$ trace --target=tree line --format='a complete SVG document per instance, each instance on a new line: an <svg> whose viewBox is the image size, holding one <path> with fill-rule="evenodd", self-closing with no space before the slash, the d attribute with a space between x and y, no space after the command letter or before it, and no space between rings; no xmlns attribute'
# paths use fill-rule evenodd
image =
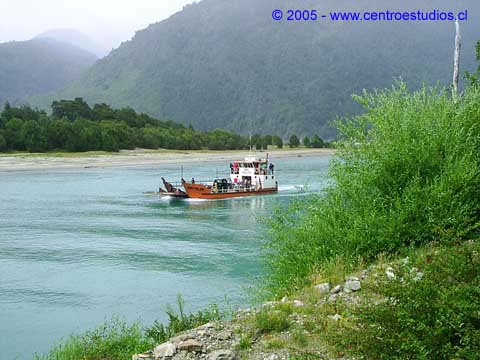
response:
<svg viewBox="0 0 480 360"><path fill-rule="evenodd" d="M106 104L97 104L91 107L81 98L57 101L52 103L52 114L48 115L45 111L34 109L28 106L13 107L7 103L0 115L0 151L18 151L41 152L57 150L61 151L80 152L101 150L106 151L115 151L138 148L155 149L163 148L167 149L190 150L208 149L213 150L233 150L248 149L252 146L259 150L266 149L271 145L281 148L284 146L283 139L276 135L255 135L247 137L224 130L219 129L211 131L199 131L171 121L158 120L142 113L138 113L130 108L114 109ZM290 141L290 147L296 147L295 142Z"/></svg>

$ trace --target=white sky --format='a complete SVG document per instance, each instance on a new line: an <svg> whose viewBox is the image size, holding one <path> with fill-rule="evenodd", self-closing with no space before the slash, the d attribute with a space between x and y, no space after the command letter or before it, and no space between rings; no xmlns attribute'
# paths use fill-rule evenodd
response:
<svg viewBox="0 0 480 360"><path fill-rule="evenodd" d="M15 40L26 40L46 31L61 28L72 28L81 31L103 46L112 47L118 46L121 41L129 40L136 31L144 28L152 23L160 21L180 10L185 5L194 1L192 0L47 0L0 0L0 43Z"/></svg>

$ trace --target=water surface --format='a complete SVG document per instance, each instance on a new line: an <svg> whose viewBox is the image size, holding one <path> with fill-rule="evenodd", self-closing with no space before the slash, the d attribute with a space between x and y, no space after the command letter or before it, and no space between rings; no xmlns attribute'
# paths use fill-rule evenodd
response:
<svg viewBox="0 0 480 360"><path fill-rule="evenodd" d="M324 156L274 160L281 191L276 195L218 201L184 201L164 199L142 193L160 186L160 176L175 180L180 178L180 165L162 165L145 168L118 168L0 173L0 351L4 359L31 359L34 352L44 352L63 337L98 325L116 313L131 321L140 319L148 324L155 319L164 320L165 304L175 304L177 294L183 294L188 311L198 310L208 304L223 302L225 296L234 304L248 305L245 289L262 273L259 258L263 234L259 218L269 215L272 207L306 193L298 189L308 184L307 192L318 191L324 186L329 158ZM184 165L184 176L188 178L207 179L224 172L229 164L214 162Z"/></svg>

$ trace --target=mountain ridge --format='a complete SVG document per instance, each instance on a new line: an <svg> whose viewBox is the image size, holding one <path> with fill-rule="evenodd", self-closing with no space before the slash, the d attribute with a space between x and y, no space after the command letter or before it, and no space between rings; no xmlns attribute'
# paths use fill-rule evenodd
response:
<svg viewBox="0 0 480 360"><path fill-rule="evenodd" d="M351 99L351 95L365 89L388 87L394 77L402 77L414 87L420 87L422 83L448 85L451 80L454 28L451 23L345 23L341 22L299 23L276 22L271 19L272 8L299 7L294 1L272 1L234 0L227 3L220 0L204 0L187 6L171 17L137 32L132 40L124 43L94 65L79 81L55 95L57 99L82 97L90 103L104 102L116 106L128 106L156 117L169 118L205 130L221 128L245 134L279 132L286 136L292 133L308 135L312 130L327 138L334 137L334 132L328 123L338 116L358 112L359 108ZM464 71L474 69L474 56L475 28L465 22L463 61ZM34 105L48 106L54 97L33 100ZM344 10L359 9L358 2L344 1ZM392 8L404 9L409 5L419 7L418 2L406 1L403 5L395 4ZM325 1L324 11L336 10L334 1ZM306 1L301 7L320 7L316 1ZM383 3L375 1L360 8L370 8ZM469 2L459 2L455 6L459 8ZM432 2L422 1L425 6Z"/></svg>

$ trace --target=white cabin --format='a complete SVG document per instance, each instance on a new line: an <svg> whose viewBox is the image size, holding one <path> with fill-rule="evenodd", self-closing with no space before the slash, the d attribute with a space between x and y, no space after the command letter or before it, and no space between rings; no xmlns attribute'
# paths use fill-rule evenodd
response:
<svg viewBox="0 0 480 360"><path fill-rule="evenodd" d="M269 162L267 153L267 158L263 159L252 155L245 158L245 160L237 161L230 164L230 168L231 172L230 177L232 183L236 186L250 188L254 190L275 189L277 188L277 182L275 176L275 168L273 164Z"/></svg>

